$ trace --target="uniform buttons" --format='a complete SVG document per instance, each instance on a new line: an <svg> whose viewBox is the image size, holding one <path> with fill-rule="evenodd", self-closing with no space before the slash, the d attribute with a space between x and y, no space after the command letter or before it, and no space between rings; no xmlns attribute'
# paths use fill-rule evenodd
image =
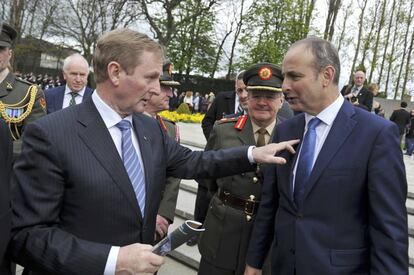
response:
<svg viewBox="0 0 414 275"><path fill-rule="evenodd" d="M257 183L258 182L258 178L257 177L253 177L252 181L253 179L253 183Z"/></svg>

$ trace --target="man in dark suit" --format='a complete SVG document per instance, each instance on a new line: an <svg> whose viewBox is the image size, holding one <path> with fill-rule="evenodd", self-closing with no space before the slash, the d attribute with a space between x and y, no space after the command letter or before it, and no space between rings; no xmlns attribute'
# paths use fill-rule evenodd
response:
<svg viewBox="0 0 414 275"><path fill-rule="evenodd" d="M267 251L273 240L272 253L272 274L301 275L312 274L325 275L348 274L408 274L408 241L407 214L405 204L407 189L405 170L399 143L398 129L393 123L358 108L343 99L337 88L340 70L340 64L337 51L331 43L318 38L307 38L292 45L284 58L282 69L284 77L282 89L292 109L303 113L277 126L273 142L297 138L303 139L294 157L280 153L287 158L288 164L283 166L272 165L265 172L262 198L248 250L246 274L259 274Z"/></svg>
<svg viewBox="0 0 414 275"><path fill-rule="evenodd" d="M390 117L390 121L394 122L398 127L399 128L400 140L400 144L402 141L402 139L405 133L405 131L410 122L410 113L406 110L407 106L407 102L401 101L400 105L401 108L397 110L394 110Z"/></svg>
<svg viewBox="0 0 414 275"><path fill-rule="evenodd" d="M260 148L244 147L212 152L193 152L168 137L158 122L142 113L151 95L159 93L159 81L162 65L162 46L145 35L128 29L118 29L107 33L98 39L93 61L97 89L90 99L73 107L56 112L28 125L23 141L23 152L15 164L13 182L15 186L12 193L13 219L12 237L8 248L13 260L25 267L26 274L122 274L155 273L164 262L163 258L151 252L154 239L156 216L166 176L181 178L224 176L256 169L252 162L285 163L284 159L275 157L275 153L285 148L292 152L295 141L268 145Z"/></svg>
<svg viewBox="0 0 414 275"><path fill-rule="evenodd" d="M246 86L243 81L243 75L244 71L241 71L237 76L235 82L235 91L231 91L223 92L218 93L210 107L207 112L202 122L202 127L205 138L208 140L211 131L216 121L222 118L226 115L241 113L247 108L247 93Z"/></svg>
<svg viewBox="0 0 414 275"><path fill-rule="evenodd" d="M373 101L373 95L364 85L365 79L365 73L359 70L354 73L354 85L352 86L346 85L342 88L341 93L344 97L344 98L348 100L353 104L370 112L371 112Z"/></svg>
<svg viewBox="0 0 414 275"><path fill-rule="evenodd" d="M63 75L66 82L66 86L58 86L58 87L45 90L46 105L48 114L82 102L90 98L93 92L92 88L86 86L89 73L89 64L83 56L77 53L75 53L66 58L63 63Z"/></svg>
<svg viewBox="0 0 414 275"><path fill-rule="evenodd" d="M9 186L12 164L12 160L13 156L12 151L12 143L8 126L6 124L4 121L0 119L0 188L0 255L0 274L8 274L10 271L8 267L7 261L4 260L4 256L9 239L10 235L11 221L11 213L9 193Z"/></svg>

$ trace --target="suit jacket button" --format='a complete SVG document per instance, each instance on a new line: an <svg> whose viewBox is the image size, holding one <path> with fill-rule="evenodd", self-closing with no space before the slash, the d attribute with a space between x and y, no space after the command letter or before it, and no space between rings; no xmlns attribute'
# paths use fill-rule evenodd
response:
<svg viewBox="0 0 414 275"><path fill-rule="evenodd" d="M297 215L297 218L303 218L303 214L301 213L297 213L296 217Z"/></svg>
<svg viewBox="0 0 414 275"><path fill-rule="evenodd" d="M295 253L295 249L291 248L290 250L289 248L290 253L294 255Z"/></svg>

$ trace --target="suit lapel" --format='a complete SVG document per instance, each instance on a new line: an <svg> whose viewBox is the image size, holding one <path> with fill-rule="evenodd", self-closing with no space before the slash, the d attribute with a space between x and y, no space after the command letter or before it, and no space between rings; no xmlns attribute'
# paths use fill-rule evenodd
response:
<svg viewBox="0 0 414 275"><path fill-rule="evenodd" d="M94 155L120 189L130 203L134 213L135 213L142 219L133 188L121 159L110 134L98 112L91 98L84 103L80 104L80 111L78 121L85 127L78 133L81 139Z"/></svg>
<svg viewBox="0 0 414 275"><path fill-rule="evenodd" d="M297 148L295 149L296 153L297 154L294 154L291 162L289 174L289 185L287 189L288 195L293 206L296 204L294 204L293 195L293 173L294 169L303 140L304 131L305 123L305 118L304 114L300 114L297 122L296 125L293 125L292 130L292 134L286 139L284 140L289 140L298 139L301 141Z"/></svg>
<svg viewBox="0 0 414 275"><path fill-rule="evenodd" d="M306 184L304 198L305 199L310 192L317 181L325 169L347 138L352 131L356 123L357 122L350 117L355 113L352 107L349 103L345 101L342 106L337 116L334 121L331 129L325 141L317 158L309 178L309 182Z"/></svg>
<svg viewBox="0 0 414 275"><path fill-rule="evenodd" d="M145 181L146 199L145 206L146 204L145 210L151 209L150 205L151 201L148 199L154 197L152 193L157 190L153 190L151 182L151 178L152 177L148 176L153 174L152 168L153 169L151 157L152 155L151 144L150 140L151 134L146 128L142 120L138 117L143 115L141 114L133 114L133 121L135 133L138 141L141 154L141 158L143 163L143 167L145 174ZM147 215L144 216L147 217Z"/></svg>
<svg viewBox="0 0 414 275"><path fill-rule="evenodd" d="M61 110L63 106L64 95L65 93L65 87L67 86L60 86L63 88L58 92L56 93L55 100L54 105L55 103L55 110Z"/></svg>
<svg viewBox="0 0 414 275"><path fill-rule="evenodd" d="M85 87L84 97L83 95L82 100L82 102L86 101L89 97L90 98L93 92L93 89L89 88L90 87Z"/></svg>

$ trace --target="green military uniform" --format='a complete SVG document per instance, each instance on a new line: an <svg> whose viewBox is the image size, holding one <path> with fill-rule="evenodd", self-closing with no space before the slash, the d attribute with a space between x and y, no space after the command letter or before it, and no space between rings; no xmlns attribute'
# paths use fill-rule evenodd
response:
<svg viewBox="0 0 414 275"><path fill-rule="evenodd" d="M168 177L166 182L165 189L163 191L159 209L158 214L169 220L171 224L174 220L175 212L180 183L181 179L174 178L172 177ZM174 139L179 143L179 136L178 127L175 123L164 118L158 117L157 119L160 123L162 128L167 132L168 136ZM160 122L161 118L162 122Z"/></svg>
<svg viewBox="0 0 414 275"><path fill-rule="evenodd" d="M227 193L239 198L246 200L260 201L262 185L262 179L261 168L254 172L250 172L218 179L214 180L206 180L210 192L214 193L209 208L204 224L206 231L202 233L199 242L199 250L204 260L220 268L234 271L234 274L243 274L245 266L245 257L254 223L258 203L252 203L247 211L235 208L224 203L223 204L222 193ZM234 118L216 122L206 146L206 150L214 150L249 145L255 145L254 133L250 119L247 120L242 130L234 129L238 119ZM200 270L200 274L207 274Z"/></svg>
<svg viewBox="0 0 414 275"><path fill-rule="evenodd" d="M21 153L21 137L25 126L32 121L42 116L46 115L46 105L43 91L34 85L19 78L10 72L8 68L2 67L0 69L0 73L4 78L0 83L0 119L4 120L8 125L13 139L13 151L15 156ZM9 25L3 22L0 34L0 47L4 50L9 50L17 34L15 30ZM6 60L7 64L10 60Z"/></svg>
<svg viewBox="0 0 414 275"><path fill-rule="evenodd" d="M204 224L206 230L201 235L199 242L199 249L202 256L198 275L214 274L219 275L235 275L244 274L246 263L246 256L252 230L261 198L262 184L262 173L263 167L258 166L257 171L207 181L209 192L213 194ZM274 134L274 130L268 129L274 120L269 121L267 126L263 125L259 130L254 129L252 120L245 114L237 118L226 118L216 122L206 146L206 150L213 150L252 145L263 146L266 142L263 130L272 131L269 141ZM255 100L255 96L263 97L263 92L271 94L277 93L281 94L282 78L280 68L270 63L260 63L247 70L244 75L244 81L247 85L250 100ZM267 263L262 274L270 274L270 267ZM259 133L255 141L255 130ZM276 124L278 123L275 116Z"/></svg>
<svg viewBox="0 0 414 275"><path fill-rule="evenodd" d="M173 223L174 219L177 200L179 190L179 186L181 179L174 178L169 176L166 180L165 189L161 191L163 191L159 209L158 214L168 220L170 224ZM160 78L160 85L173 88L180 86L179 82L173 80L172 75L173 66L170 61L166 60L163 64L163 72ZM168 136L169 136L179 142L179 137L178 126L173 122L161 117L157 115L157 119L163 129L167 132Z"/></svg>
<svg viewBox="0 0 414 275"><path fill-rule="evenodd" d="M0 118L6 121L10 129L14 141L13 144L13 149L14 155L19 154L21 150L21 136L25 126L29 123L45 115L46 115L44 94L42 90L38 87L17 77L10 72L0 85Z"/></svg>

